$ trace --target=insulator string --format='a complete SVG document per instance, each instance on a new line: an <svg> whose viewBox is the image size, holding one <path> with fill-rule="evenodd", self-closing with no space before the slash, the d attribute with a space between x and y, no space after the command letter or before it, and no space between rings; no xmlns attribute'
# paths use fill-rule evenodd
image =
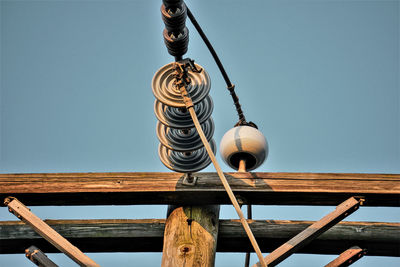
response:
<svg viewBox="0 0 400 267"><path fill-rule="evenodd" d="M205 150L202 142L195 128L190 115L186 108L176 84L177 69L180 63L170 63L161 68L156 73L153 78L152 85L153 93L156 98L154 109L158 121L156 131L160 143L158 151L161 162L168 168L177 172L190 173L200 171L212 163ZM213 103L209 94L211 84L209 74L204 70L197 72L191 69L184 73L191 82L190 88L188 90L194 102L194 108L201 121L202 126L215 154L217 146L212 138L215 127L211 115L213 108ZM193 62L193 66L198 70L203 68ZM192 64L188 60L187 64Z"/></svg>
<svg viewBox="0 0 400 267"><path fill-rule="evenodd" d="M211 146L209 142L210 137L207 138L198 119L194 106L197 102L196 98L188 88L191 81L186 68L188 63L193 72L199 73L203 70L197 68L193 61L189 59L182 59L182 56L187 52L189 37L188 30L185 24L186 17L187 15L205 43L213 57L225 81L235 106L239 119L237 125L245 125L256 126L252 123L247 123L237 96L235 92L235 87L231 82L216 52L191 12L183 2L183 0L164 0L161 9L164 23L166 27L163 34L165 43L170 54L175 57L176 71L174 75L176 81L174 85L179 88L183 101L184 105L189 112L205 150L214 166L223 185L239 217L245 231L263 267L267 267L266 263L256 240L246 220L235 196L215 156L215 144L211 138ZM181 162L186 161L182 156L189 157L196 153L191 152L187 155L175 150L186 150L181 143L183 133L178 130L171 130L171 135L167 129L159 124L159 137L164 145L160 145L161 150L160 158L165 165L171 169L179 171L177 167ZM173 101L175 96L169 91L166 96L162 93L165 86L159 86L153 82L153 91L156 97L162 104L176 108L182 108L182 103L177 103ZM161 122L170 114L176 115L180 112L176 110L167 113L167 108L159 112L162 107L156 103L157 108L156 111ZM187 165L181 168L188 173L196 170L186 169ZM175 124L172 120L168 126ZM164 81L165 77L159 80ZM205 96L199 98L203 100ZM178 143L171 145L175 141ZM180 126L175 129L181 129ZM193 84L189 87L192 88Z"/></svg>

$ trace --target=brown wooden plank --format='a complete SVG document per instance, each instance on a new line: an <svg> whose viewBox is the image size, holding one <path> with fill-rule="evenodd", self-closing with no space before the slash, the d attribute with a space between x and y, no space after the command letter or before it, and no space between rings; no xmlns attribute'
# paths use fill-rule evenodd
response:
<svg viewBox="0 0 400 267"><path fill-rule="evenodd" d="M162 252L165 219L141 219L139 220L45 220L45 222L85 252ZM338 255L355 244L368 250L368 255L377 256L400 256L400 223L368 222L340 222L296 253L331 254ZM297 221L273 220L261 221L249 220L249 224L263 251L270 252L291 238L311 225L313 221ZM55 248L33 231L30 227L19 221L2 221L0 225L0 254L17 253L24 253L24 249L31 245L35 245L45 252L58 252ZM245 252L253 249L243 229L239 220L220 220L217 247L217 252Z"/></svg>
<svg viewBox="0 0 400 267"><path fill-rule="evenodd" d="M16 199L10 199L5 201L10 211L32 228L36 232L59 250L65 254L70 258L81 266L96 267L100 267L100 266L67 240L47 224L29 210L29 209Z"/></svg>
<svg viewBox="0 0 400 267"><path fill-rule="evenodd" d="M357 246L353 246L339 255L339 257L335 259L326 265L324 266L327 267L343 267L348 266L352 264L358 260L363 256L366 254L366 250L362 249L361 248Z"/></svg>
<svg viewBox="0 0 400 267"><path fill-rule="evenodd" d="M150 172L144 173L135 172L131 173L52 173L30 174L0 174L0 199L10 196L16 197L27 205L96 205L139 204L165 204L188 205L229 204L229 199L216 173L201 173L195 174L198 178L194 186L184 185L182 174L173 172ZM332 173L227 173L226 176L235 194L239 194L246 204L281 205L336 205L352 196L364 196L366 200L364 206L400 206L400 174L354 174Z"/></svg>
<svg viewBox="0 0 400 267"><path fill-rule="evenodd" d="M361 201L352 197L347 200L336 207L336 209L322 218L321 220L317 221L307 228L283 244L265 257L265 262L270 266L274 266L278 264L300 249L326 231L334 225L358 209ZM259 262L252 267L261 266L263 265Z"/></svg>
<svg viewBox="0 0 400 267"><path fill-rule="evenodd" d="M57 265L46 256L41 250L34 246L31 246L25 250L25 254L28 259L33 263L38 266L43 267L58 267L58 265Z"/></svg>

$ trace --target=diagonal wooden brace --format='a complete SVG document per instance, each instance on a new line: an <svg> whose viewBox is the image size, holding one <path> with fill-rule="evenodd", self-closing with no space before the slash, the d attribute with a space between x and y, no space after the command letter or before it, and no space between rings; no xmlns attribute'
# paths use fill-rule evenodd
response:
<svg viewBox="0 0 400 267"><path fill-rule="evenodd" d="M363 198L359 198L351 197L336 207L334 211L330 213L304 230L294 237L276 249L267 256L266 255L265 260L268 266L275 266L300 249L316 238L356 210L357 210L364 200ZM252 267L261 266L259 262Z"/></svg>
<svg viewBox="0 0 400 267"><path fill-rule="evenodd" d="M19 201L15 198L9 197L4 200L5 205L7 205L10 212L12 213L24 222L32 227L32 229L66 255L81 266L99 267L100 266L82 252L76 247L63 237L47 224L34 214L25 206Z"/></svg>
<svg viewBox="0 0 400 267"><path fill-rule="evenodd" d="M353 263L358 260L365 255L366 255L367 251L357 246L355 246L348 249L342 253L335 259L326 265L324 266L327 267L342 267L351 265Z"/></svg>
<svg viewBox="0 0 400 267"><path fill-rule="evenodd" d="M41 250L34 246L31 246L25 250L25 254L28 259L36 265L38 266L47 267L58 267L58 265L57 265L46 256Z"/></svg>

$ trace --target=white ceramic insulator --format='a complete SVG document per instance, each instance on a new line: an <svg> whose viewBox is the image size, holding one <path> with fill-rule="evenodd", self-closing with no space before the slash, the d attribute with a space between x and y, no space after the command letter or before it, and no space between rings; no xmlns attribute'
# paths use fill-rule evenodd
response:
<svg viewBox="0 0 400 267"><path fill-rule="evenodd" d="M223 137L220 144L220 153L222 158L228 165L234 169L238 170L240 160L244 159L246 162L246 170L249 171L253 170L257 168L264 162L268 155L268 144L263 134L257 129L253 127L247 126L238 126L229 130Z"/></svg>

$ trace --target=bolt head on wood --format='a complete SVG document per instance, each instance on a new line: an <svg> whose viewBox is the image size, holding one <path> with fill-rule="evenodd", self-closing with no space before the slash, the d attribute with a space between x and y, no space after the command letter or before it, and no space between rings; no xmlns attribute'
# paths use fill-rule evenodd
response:
<svg viewBox="0 0 400 267"><path fill-rule="evenodd" d="M246 162L246 170L249 171L253 170L257 168L264 162L268 155L268 144L266 139L262 133L257 129L253 127L247 126L238 126L229 130L223 137L220 144L220 153L222 158L225 162L227 164L234 169L238 171L240 160L244 159Z"/></svg>

